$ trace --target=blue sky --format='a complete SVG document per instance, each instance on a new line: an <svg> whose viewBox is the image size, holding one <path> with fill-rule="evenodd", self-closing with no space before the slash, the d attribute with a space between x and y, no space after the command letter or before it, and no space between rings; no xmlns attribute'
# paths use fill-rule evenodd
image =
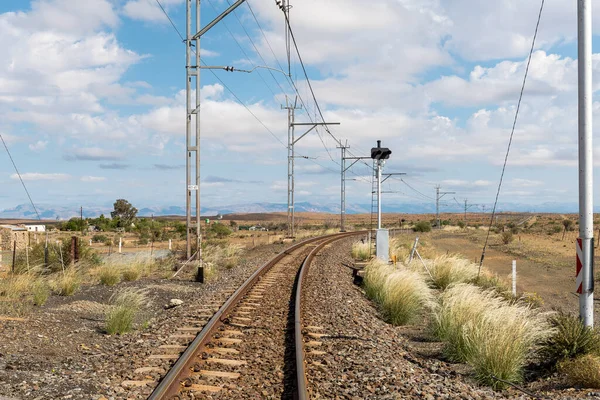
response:
<svg viewBox="0 0 600 400"><path fill-rule="evenodd" d="M473 203L491 203L494 197L538 11L539 2L440 0L330 0L292 1L291 22L317 98L327 120L342 123L330 129L337 138L349 141L353 154L367 154L378 138L394 152L385 169L390 172L407 172L406 182L431 198L436 184ZM185 204L185 71L185 46L154 0L39 0L29 1L3 0L0 9L0 111L0 129L36 203L48 205L105 205L124 197L139 207ZM576 3L547 0L500 201L530 204L577 201L577 120ZM233 96L210 72L202 71L202 203L207 206L286 201L286 149ZM207 64L251 68L257 65L286 66L283 17L273 0L247 0L263 29L262 33L246 3L202 38L202 50ZM293 92L282 73L264 71L251 73L214 72L279 140L286 141L286 113L280 106ZM321 130L300 141L296 152L312 159L297 160L297 201L339 203L339 151L334 140ZM28 202L6 154L0 158L0 210ZM296 56L292 58L292 75L308 109L297 113L297 121L306 121L316 111ZM386 202L430 202L399 181L390 181ZM180 32L185 35L185 0L161 0ZM348 181L348 203L369 203L371 186L360 181ZM205 0L201 11L204 25L229 5L225 0ZM349 176L367 179L369 169L359 164ZM594 75L600 72L600 55L594 54ZM596 32L600 26L600 19L594 18ZM593 52L600 51L598 40Z"/></svg>

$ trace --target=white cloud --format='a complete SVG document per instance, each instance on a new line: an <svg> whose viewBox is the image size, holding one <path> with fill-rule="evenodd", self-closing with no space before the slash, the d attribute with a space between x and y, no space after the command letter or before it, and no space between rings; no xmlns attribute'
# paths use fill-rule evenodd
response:
<svg viewBox="0 0 600 400"><path fill-rule="evenodd" d="M35 143L29 144L28 146L31 151L38 152L44 151L46 149L48 142L49 141L38 141Z"/></svg>
<svg viewBox="0 0 600 400"><path fill-rule="evenodd" d="M64 181L70 179L71 177L70 175L62 173L39 173L36 172L32 173L22 173L21 178L25 181ZM18 180L19 176L17 174L13 174L9 177L14 180Z"/></svg>
<svg viewBox="0 0 600 400"><path fill-rule="evenodd" d="M65 155L65 159L70 160L79 160L102 161L114 161L121 160L125 158L125 154L123 152L96 147L89 148L76 148L68 151Z"/></svg>
<svg viewBox="0 0 600 400"><path fill-rule="evenodd" d="M83 182L99 182L106 181L106 178L104 177L90 176L84 176L79 179Z"/></svg>

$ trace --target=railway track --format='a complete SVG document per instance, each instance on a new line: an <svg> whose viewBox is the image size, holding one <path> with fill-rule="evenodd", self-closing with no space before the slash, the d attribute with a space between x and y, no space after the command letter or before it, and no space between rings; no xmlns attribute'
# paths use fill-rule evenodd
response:
<svg viewBox="0 0 600 400"><path fill-rule="evenodd" d="M319 327L303 326L301 311L303 281L311 262L323 247L338 240L364 232L350 232L309 239L294 245L282 252L262 266L231 295L203 327L193 326L177 328L182 337L173 339L192 340L186 348L179 343L162 346L162 351L169 353L155 356L177 360L156 387L148 399L163 400L195 398L254 398L269 397L307 399L305 369L305 345L312 346L319 337Z"/></svg>

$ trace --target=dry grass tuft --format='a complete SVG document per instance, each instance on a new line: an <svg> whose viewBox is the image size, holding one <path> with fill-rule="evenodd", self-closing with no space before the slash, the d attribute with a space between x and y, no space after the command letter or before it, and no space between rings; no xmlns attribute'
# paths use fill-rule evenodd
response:
<svg viewBox="0 0 600 400"><path fill-rule="evenodd" d="M360 261L366 261L370 259L371 257L370 247L368 242L363 243L361 242L354 242L352 245L351 254L354 259Z"/></svg>
<svg viewBox="0 0 600 400"><path fill-rule="evenodd" d="M431 274L430 279L433 286L440 289L444 290L449 286L453 284L469 282L476 278L478 270L477 265L473 264L468 260L454 256L443 255L432 260L428 265L429 270Z"/></svg>
<svg viewBox="0 0 600 400"><path fill-rule="evenodd" d="M384 315L389 322L394 325L405 325L412 322L427 308L431 308L433 301L433 293L421 275L413 271L402 268L394 272L388 276L383 287L382 299L381 303Z"/></svg>
<svg viewBox="0 0 600 400"><path fill-rule="evenodd" d="M559 364L558 369L560 372L566 376L568 385L589 388L600 389L600 357L596 355L587 354L574 359L565 360Z"/></svg>
<svg viewBox="0 0 600 400"><path fill-rule="evenodd" d="M106 314L105 325L105 329L108 334L123 334L129 332L134 329L134 324L142 307L147 303L147 294L145 291L128 288L116 293L111 299L112 306Z"/></svg>
<svg viewBox="0 0 600 400"><path fill-rule="evenodd" d="M100 267L98 271L98 277L101 284L108 286L113 286L119 283L121 279L121 269L110 265L105 265Z"/></svg>
<svg viewBox="0 0 600 400"><path fill-rule="evenodd" d="M57 273L55 278L51 281L51 285L52 289L57 295L64 296L72 296L79 290L81 283L82 278L80 273L76 268L71 268L63 272Z"/></svg>
<svg viewBox="0 0 600 400"><path fill-rule="evenodd" d="M394 267L387 264L378 259L374 259L366 266L363 283L366 296L378 303L382 303L384 294L384 286L389 275L390 275L395 271Z"/></svg>

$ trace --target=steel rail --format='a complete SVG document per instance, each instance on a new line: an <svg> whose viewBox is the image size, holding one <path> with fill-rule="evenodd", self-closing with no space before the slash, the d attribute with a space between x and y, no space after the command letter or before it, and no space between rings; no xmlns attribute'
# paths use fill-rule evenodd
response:
<svg viewBox="0 0 600 400"><path fill-rule="evenodd" d="M302 333L302 322L301 308L302 286L304 278L307 274L311 263L315 256L327 245L352 235L365 234L364 230L358 232L349 232L340 234L321 243L311 251L301 265L297 282L296 291L294 315L295 319L295 346L296 368L296 382L297 380L296 390L297 390L295 399L300 400L309 400L306 377L304 343Z"/></svg>
<svg viewBox="0 0 600 400"><path fill-rule="evenodd" d="M339 233L312 238L303 241L291 246L264 264L248 278L212 317L159 383L148 398L148 400L157 400L176 399L180 398L178 395L183 379L181 378L185 371L191 368L195 362L194 357L199 349L204 346L211 340L213 335L224 323L222 318L227 316L259 279L265 274L284 257L294 251L304 246L313 242L329 238L342 238L354 234L365 233L363 232L350 232L348 233Z"/></svg>

